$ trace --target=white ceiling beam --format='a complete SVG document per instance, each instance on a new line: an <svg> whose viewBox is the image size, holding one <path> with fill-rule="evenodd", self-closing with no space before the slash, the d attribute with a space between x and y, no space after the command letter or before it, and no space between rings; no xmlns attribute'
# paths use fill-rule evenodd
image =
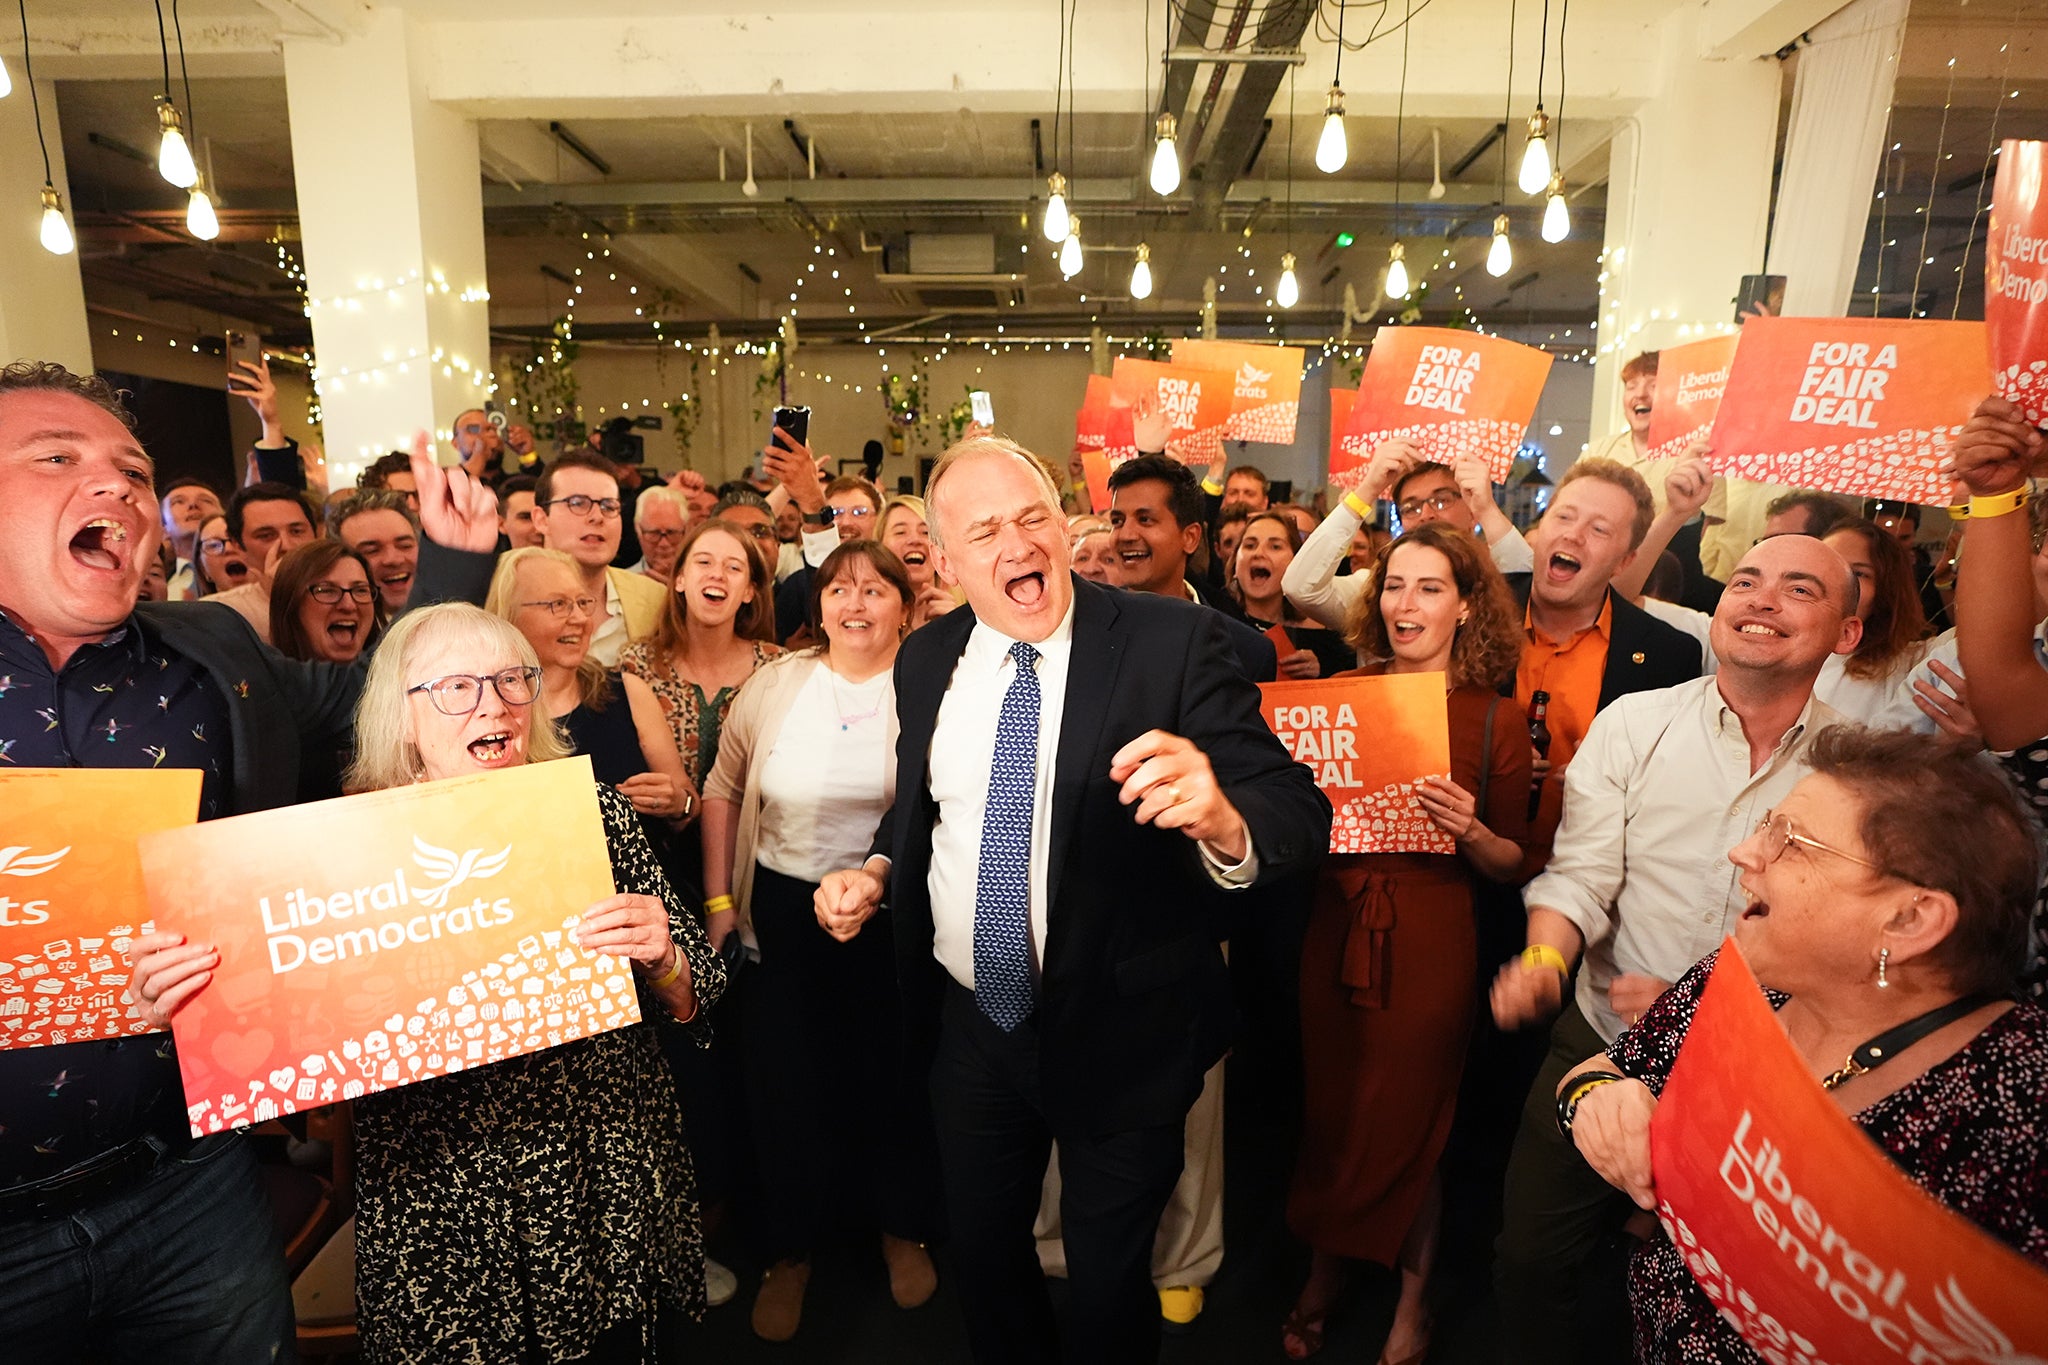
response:
<svg viewBox="0 0 2048 1365"><path fill-rule="evenodd" d="M366 33L372 7L364 0L256 0L262 7L276 17L281 36L337 43Z"/></svg>
<svg viewBox="0 0 2048 1365"><path fill-rule="evenodd" d="M1701 56L1718 59L1768 58L1799 38L1799 36L1844 7L1844 0L1701 0L1698 32Z"/></svg>

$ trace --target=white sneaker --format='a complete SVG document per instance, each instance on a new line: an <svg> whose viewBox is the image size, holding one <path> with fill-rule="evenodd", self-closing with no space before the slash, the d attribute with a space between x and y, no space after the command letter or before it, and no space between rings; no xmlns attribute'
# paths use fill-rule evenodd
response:
<svg viewBox="0 0 2048 1365"><path fill-rule="evenodd" d="M706 1255L705 1260L705 1283L707 1304L711 1307L721 1306L735 1297L738 1287L737 1278L734 1271Z"/></svg>

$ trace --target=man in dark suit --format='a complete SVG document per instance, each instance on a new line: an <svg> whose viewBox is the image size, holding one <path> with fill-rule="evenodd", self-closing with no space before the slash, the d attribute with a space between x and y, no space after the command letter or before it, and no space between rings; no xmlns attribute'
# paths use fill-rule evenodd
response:
<svg viewBox="0 0 2048 1365"><path fill-rule="evenodd" d="M1330 806L1259 718L1256 692L1229 657L1219 615L1152 595L1112 592L1072 577L1058 491L1042 465L1010 442L981 438L949 450L930 477L931 527L944 574L963 588L969 606L911 635L895 667L899 717L897 797L864 868L828 874L815 898L822 925L847 939L888 899L914 1076L929 1074L958 1282L977 1361L1042 1362L1062 1355L1030 1234L1051 1143L1058 1140L1071 1301L1066 1358L1128 1362L1155 1356L1160 1325L1148 1264L1159 1217L1181 1167L1184 1116L1232 1032L1229 980L1222 952L1229 891L1312 866L1327 846Z"/></svg>

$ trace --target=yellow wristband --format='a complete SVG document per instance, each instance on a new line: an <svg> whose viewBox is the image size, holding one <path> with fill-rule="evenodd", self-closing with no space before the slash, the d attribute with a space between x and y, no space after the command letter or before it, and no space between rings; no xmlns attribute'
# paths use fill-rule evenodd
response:
<svg viewBox="0 0 2048 1365"><path fill-rule="evenodd" d="M1554 969L1561 975L1569 977L1571 967L1561 952L1551 944L1531 944L1521 953L1521 960L1524 965L1534 968L1550 967Z"/></svg>
<svg viewBox="0 0 2048 1365"><path fill-rule="evenodd" d="M655 989L659 990L670 986L680 977L685 965L685 958L682 951L678 946L675 950L675 963L666 975L652 983Z"/></svg>
<svg viewBox="0 0 2048 1365"><path fill-rule="evenodd" d="M1961 503L1949 505L1945 508L1947 514L1952 521L1965 520L1969 519L1971 512L1970 502L1966 501Z"/></svg>
<svg viewBox="0 0 2048 1365"><path fill-rule="evenodd" d="M1617 1083L1619 1078L1612 1076L1596 1076L1586 1080L1570 1091L1564 1103L1566 1111L1574 1110L1583 1097L1593 1089L1609 1084Z"/></svg>
<svg viewBox="0 0 2048 1365"><path fill-rule="evenodd" d="M1205 477L1201 482L1202 490L1212 496L1222 496L1224 490L1222 486Z"/></svg>
<svg viewBox="0 0 2048 1365"><path fill-rule="evenodd" d="M1971 519L1982 519L2006 515L2027 505L2031 496L2030 490L2025 484L2007 492L1984 496L1973 496L1969 503L1969 515Z"/></svg>
<svg viewBox="0 0 2048 1365"><path fill-rule="evenodd" d="M707 915L729 911L733 909L735 904L734 899L729 893L707 898L703 905Z"/></svg>
<svg viewBox="0 0 2048 1365"><path fill-rule="evenodd" d="M1353 512L1363 520L1369 519L1372 510L1369 504L1360 498L1356 490L1347 491L1343 499L1343 505Z"/></svg>

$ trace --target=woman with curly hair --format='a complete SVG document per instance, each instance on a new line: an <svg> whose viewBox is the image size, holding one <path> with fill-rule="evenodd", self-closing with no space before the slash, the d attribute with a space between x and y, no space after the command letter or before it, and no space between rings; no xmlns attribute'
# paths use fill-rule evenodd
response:
<svg viewBox="0 0 2048 1365"><path fill-rule="evenodd" d="M1425 1299L1441 1217L1437 1166L1451 1126L1475 1005L1475 880L1510 881L1522 859L1532 758L1523 708L1497 690L1513 676L1519 656L1519 615L1501 576L1477 538L1445 522L1418 526L1391 543L1374 561L1375 590L1361 600L1350 637L1360 656L1378 661L1336 677L1423 673L1443 674L1447 692L1451 774L1421 781L1415 799L1432 822L1457 843L1455 854L1390 853L1329 856L1315 886L1301 969L1300 992L1306 1100L1303 1139L1288 1203L1288 1224L1313 1250L1310 1275L1282 1332L1289 1358L1305 1359L1321 1347L1325 1321L1345 1284L1348 1261L1364 1260L1399 1268L1401 1292L1382 1360L1418 1361L1428 1349L1431 1328Z"/></svg>

